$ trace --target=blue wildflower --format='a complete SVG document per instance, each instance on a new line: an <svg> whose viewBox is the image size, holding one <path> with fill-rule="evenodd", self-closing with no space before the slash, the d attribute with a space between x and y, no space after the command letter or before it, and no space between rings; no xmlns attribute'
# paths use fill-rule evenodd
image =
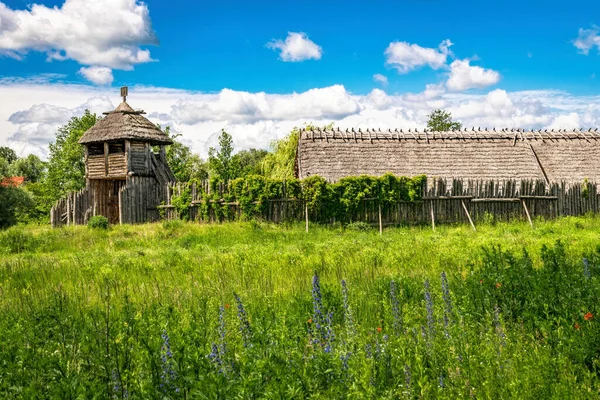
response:
<svg viewBox="0 0 600 400"><path fill-rule="evenodd" d="M244 347L251 347L252 345L251 341L252 337L252 332L251 328L245 309L241 300L239 296L235 292L234 294L235 300L237 304L238 312L238 317L240 324L240 332L242 336L243 342Z"/></svg>
<svg viewBox="0 0 600 400"><path fill-rule="evenodd" d="M179 390L175 387L176 373L173 366L173 355L171 349L169 336L164 329L162 335L163 343L161 349L161 366L162 364L160 379L160 387L164 393L168 393L172 391L177 391Z"/></svg>
<svg viewBox="0 0 600 400"><path fill-rule="evenodd" d="M435 336L435 330L433 310L433 306L429 282L428 280L425 280L424 287L425 285L425 292L424 294L426 303L427 315L427 322L429 333L431 337Z"/></svg>
<svg viewBox="0 0 600 400"><path fill-rule="evenodd" d="M583 258L584 271L584 275L586 279L590 279L591 277L591 275L589 267L589 262L587 258Z"/></svg>

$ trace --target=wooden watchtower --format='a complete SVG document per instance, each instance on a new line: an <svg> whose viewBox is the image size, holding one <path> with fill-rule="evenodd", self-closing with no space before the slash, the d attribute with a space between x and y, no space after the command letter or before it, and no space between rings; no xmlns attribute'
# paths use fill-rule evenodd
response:
<svg viewBox="0 0 600 400"><path fill-rule="evenodd" d="M111 224L122 223L139 223L157 220L159 216L157 206L167 199L167 186L176 180L168 165L166 158L166 146L174 142L154 124L143 116L144 112L135 110L126 103L127 87L122 87L121 92L123 100L115 110L104 113L105 117L101 119L83 135L79 142L84 148L86 188L78 193L73 193L58 202L53 209L52 218L53 225L72 224L85 224L91 215L102 215L108 218Z"/></svg>

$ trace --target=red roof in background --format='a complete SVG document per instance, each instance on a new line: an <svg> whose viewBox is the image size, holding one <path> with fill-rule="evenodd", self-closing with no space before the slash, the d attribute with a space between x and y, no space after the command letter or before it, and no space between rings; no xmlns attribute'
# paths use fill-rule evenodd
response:
<svg viewBox="0 0 600 400"><path fill-rule="evenodd" d="M14 177L5 177L0 184L1 186L6 187L12 186L15 187L22 185L25 180L25 177L21 176L16 176Z"/></svg>

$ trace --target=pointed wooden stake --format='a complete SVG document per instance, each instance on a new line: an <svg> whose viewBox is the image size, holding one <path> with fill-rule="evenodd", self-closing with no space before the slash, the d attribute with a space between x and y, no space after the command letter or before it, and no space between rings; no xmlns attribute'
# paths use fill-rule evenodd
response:
<svg viewBox="0 0 600 400"><path fill-rule="evenodd" d="M432 228L435 232L435 221L433 205L433 200L431 200L430 203L430 208L431 218Z"/></svg>
<svg viewBox="0 0 600 400"><path fill-rule="evenodd" d="M524 200L522 199L521 201L523 206L526 213L526 215L530 224L530 225L533 230L533 224L527 207Z"/></svg>

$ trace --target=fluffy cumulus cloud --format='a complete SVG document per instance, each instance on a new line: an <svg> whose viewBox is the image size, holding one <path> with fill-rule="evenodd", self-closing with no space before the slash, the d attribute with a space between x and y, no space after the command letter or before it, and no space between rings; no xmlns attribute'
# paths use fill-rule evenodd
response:
<svg viewBox="0 0 600 400"><path fill-rule="evenodd" d="M82 67L79 71L79 73L92 83L99 85L111 85L114 79L111 69L106 67L93 66L91 67Z"/></svg>
<svg viewBox="0 0 600 400"><path fill-rule="evenodd" d="M266 46L271 49L280 51L280 57L283 62L298 62L311 59L319 60L322 55L322 47L311 41L305 33L299 32L288 32L288 37L284 40L274 40L266 44Z"/></svg>
<svg viewBox="0 0 600 400"><path fill-rule="evenodd" d="M588 55L590 50L595 47L600 51L600 31L598 27L594 27L593 29L586 29L580 28L578 33L578 37L573 41L574 46L583 54Z"/></svg>
<svg viewBox="0 0 600 400"><path fill-rule="evenodd" d="M449 40L445 40L436 48L427 48L405 42L392 42L385 51L386 64L396 68L401 73L407 73L413 70L426 65L434 69L439 69L445 66L447 57L451 53L449 48L453 43Z"/></svg>
<svg viewBox="0 0 600 400"><path fill-rule="evenodd" d="M156 44L157 40L151 26L148 7L140 0L66 0L62 6L52 8L37 4L32 4L28 10L13 10L0 1L0 53L22 60L29 51L37 51L46 53L48 60L74 60L83 65L93 66L80 72L94 83L106 84L113 78L108 69L132 70L134 65L152 61L149 50L140 48L144 45Z"/></svg>
<svg viewBox="0 0 600 400"><path fill-rule="evenodd" d="M451 112L454 118L467 127L550 128L600 127L600 96L573 96L565 92L548 90L510 92L500 89L484 92L453 92L446 90L445 83L427 85L423 92L390 94L381 89L373 89L370 93L359 95L348 92L344 86L338 85L289 94L250 93L225 89L216 94L200 93L164 88L131 87L129 101L134 108L144 109L148 118L181 134L181 140L205 157L210 146L216 146L219 133L224 128L233 136L236 149L267 148L272 140L282 138L294 127L309 123L323 126L332 122L343 129L348 128L425 128L428 114L435 108L442 108ZM10 145L22 155L30 152L46 157L48 143L52 141L59 126L88 109L97 114L113 109L120 100L118 92L108 88L78 85L51 84L35 79L29 81L0 79L0 97L12 100L0 103L0 145Z"/></svg>
<svg viewBox="0 0 600 400"><path fill-rule="evenodd" d="M484 68L477 66L471 66L469 60L455 60L449 66L450 70L447 82L446 83L447 88L452 91L462 91L475 88L480 89L496 84L500 79L500 74L493 70Z"/></svg>

